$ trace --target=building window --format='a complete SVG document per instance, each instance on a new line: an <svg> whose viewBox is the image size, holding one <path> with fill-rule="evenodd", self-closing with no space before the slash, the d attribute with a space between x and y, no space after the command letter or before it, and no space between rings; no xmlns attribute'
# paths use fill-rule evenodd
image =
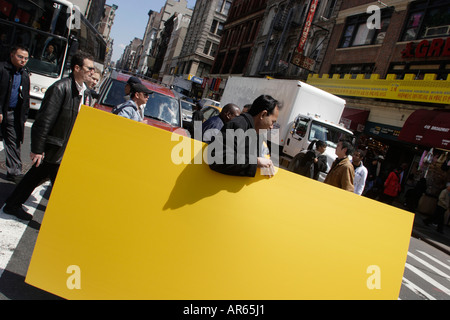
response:
<svg viewBox="0 0 450 320"><path fill-rule="evenodd" d="M228 15L232 2L232 1L219 0L218 3L216 10L216 12L223 13L221 14Z"/></svg>
<svg viewBox="0 0 450 320"><path fill-rule="evenodd" d="M332 0L327 3L327 6L324 12L323 17L329 19L332 15L336 4L336 0Z"/></svg>
<svg viewBox="0 0 450 320"><path fill-rule="evenodd" d="M213 20L212 24L211 25L210 32L219 36L221 36L223 32L224 26L225 25L217 20Z"/></svg>
<svg viewBox="0 0 450 320"><path fill-rule="evenodd" d="M391 10L386 9L381 11L381 18L380 29L375 28L369 29L367 25L367 22L371 15L365 14L358 15L356 16L352 16L348 18L345 26L340 45L340 48L344 48L358 46L371 45L384 43L383 42L387 29L390 22L390 18L392 14Z"/></svg>
<svg viewBox="0 0 450 320"><path fill-rule="evenodd" d="M370 78L371 74L372 74L375 67L375 64L371 63L367 64L354 64L336 65L332 65L330 69L330 74L339 74L342 79L346 74L352 74L352 78L356 78L357 73L358 74L364 74L367 76L364 78Z"/></svg>
<svg viewBox="0 0 450 320"><path fill-rule="evenodd" d="M445 37L450 35L450 7L448 1L440 0L430 0L426 1L416 1L411 3L406 23L405 28L402 34L402 41L408 41L433 37Z"/></svg>
<svg viewBox="0 0 450 320"><path fill-rule="evenodd" d="M201 77L203 77L209 74L211 66L207 64L200 62L197 71L196 76Z"/></svg>
<svg viewBox="0 0 450 320"><path fill-rule="evenodd" d="M203 53L205 54L209 54L209 52L211 48L211 43L212 45L211 41L207 41L204 48Z"/></svg>
<svg viewBox="0 0 450 320"><path fill-rule="evenodd" d="M216 10L217 12L221 12L223 7L224 1L225 0L219 0L218 3Z"/></svg>
<svg viewBox="0 0 450 320"><path fill-rule="evenodd" d="M210 41L206 41L206 43L203 52L205 54L214 57L216 55L218 47L218 44L214 43L213 43Z"/></svg>

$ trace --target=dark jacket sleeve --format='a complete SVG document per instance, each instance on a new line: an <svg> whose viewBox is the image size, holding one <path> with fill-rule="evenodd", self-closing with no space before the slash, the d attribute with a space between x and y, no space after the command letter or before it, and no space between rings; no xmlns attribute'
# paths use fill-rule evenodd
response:
<svg viewBox="0 0 450 320"><path fill-rule="evenodd" d="M221 131L221 135L218 140L217 136L213 143L208 146L209 147L218 149L222 152L221 163L214 162L209 164L211 169L220 173L229 175L254 177L256 175L257 167L257 140L256 133L253 137L250 133L244 134L250 129L244 118L235 118L235 121L231 121L224 125ZM233 130L228 133L235 132L235 135L231 135L227 137L227 130ZM242 130L241 135L235 131L240 129ZM234 141L227 141L232 137Z"/></svg>
<svg viewBox="0 0 450 320"><path fill-rule="evenodd" d="M62 102L65 97L64 87L59 85L52 85L47 91L45 95L40 108L36 116L35 122L32 127L31 136L31 152L38 154L44 153L50 130L52 129L60 112ZM55 141L54 143L59 143Z"/></svg>
<svg viewBox="0 0 450 320"><path fill-rule="evenodd" d="M0 62L0 115L2 115L3 114L4 106L6 98L6 94L8 89L8 83L9 79L4 78L4 73L5 75L4 68L4 62Z"/></svg>
<svg viewBox="0 0 450 320"><path fill-rule="evenodd" d="M325 155L321 155L318 157L318 161L317 165L318 171L323 172L327 172L328 168L327 163L327 157Z"/></svg>
<svg viewBox="0 0 450 320"><path fill-rule="evenodd" d="M24 70L22 74L21 90L22 98L21 120L21 124L22 126L23 127L26 121L27 121L30 107L30 78L28 72ZM23 133L24 131L22 127L22 140L23 138Z"/></svg>

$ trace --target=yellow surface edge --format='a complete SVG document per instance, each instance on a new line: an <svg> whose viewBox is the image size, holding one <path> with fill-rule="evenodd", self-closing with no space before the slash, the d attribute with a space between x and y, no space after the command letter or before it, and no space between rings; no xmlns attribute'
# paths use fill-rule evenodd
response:
<svg viewBox="0 0 450 320"><path fill-rule="evenodd" d="M248 178L227 176L211 171L206 164L173 164L173 153L184 143L191 146L190 159L202 152L204 145L153 127L83 106L75 126L46 210L26 279L27 283L67 299L179 299L196 300L225 299L229 300L316 299L398 299L413 221L412 214L280 169L273 178L260 177Z"/></svg>

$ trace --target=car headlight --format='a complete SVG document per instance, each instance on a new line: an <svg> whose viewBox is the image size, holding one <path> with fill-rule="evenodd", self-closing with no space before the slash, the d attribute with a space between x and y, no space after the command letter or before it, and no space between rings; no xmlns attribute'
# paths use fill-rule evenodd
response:
<svg viewBox="0 0 450 320"><path fill-rule="evenodd" d="M42 87L38 85L33 85L32 88L33 92L37 93L41 92L39 93L46 94L44 93L48 90L47 89L46 87Z"/></svg>

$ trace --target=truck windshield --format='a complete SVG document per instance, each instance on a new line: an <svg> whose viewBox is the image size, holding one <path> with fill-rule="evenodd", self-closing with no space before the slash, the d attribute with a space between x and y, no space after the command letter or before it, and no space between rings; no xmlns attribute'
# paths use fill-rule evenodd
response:
<svg viewBox="0 0 450 320"><path fill-rule="evenodd" d="M329 147L336 148L339 140L344 139L351 141L353 136L347 132L341 129L328 125L319 122L313 121L309 137L309 141L316 140L321 140L326 142Z"/></svg>

